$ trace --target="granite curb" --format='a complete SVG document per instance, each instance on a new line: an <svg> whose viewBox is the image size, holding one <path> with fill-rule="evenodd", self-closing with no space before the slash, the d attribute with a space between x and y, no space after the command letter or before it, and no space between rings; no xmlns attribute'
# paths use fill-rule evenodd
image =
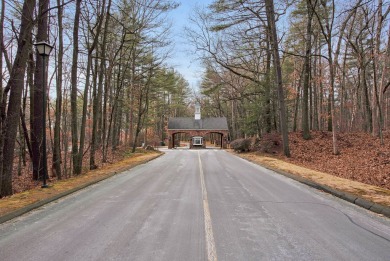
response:
<svg viewBox="0 0 390 261"><path fill-rule="evenodd" d="M242 158L260 166L292 179L316 189L321 190L328 193L354 204L371 211L384 216L390 219L390 207L370 201L350 193L339 190L316 182L278 169L255 162L245 158Z"/></svg>
<svg viewBox="0 0 390 261"><path fill-rule="evenodd" d="M121 169L120 171L116 171L106 176L81 185L66 191L60 193L56 195L51 197L28 205L19 209L0 216L0 224L1 224L22 215L47 204L57 200L61 198L76 192L90 186L98 183L104 180L112 177L123 172L131 169L137 166L144 164L153 160L163 155L165 153L162 153L152 158L142 162L140 162L130 167Z"/></svg>

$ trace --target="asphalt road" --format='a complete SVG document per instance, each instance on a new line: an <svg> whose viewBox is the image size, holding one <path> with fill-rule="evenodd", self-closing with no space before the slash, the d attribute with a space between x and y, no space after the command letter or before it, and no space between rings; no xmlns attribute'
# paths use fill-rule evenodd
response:
<svg viewBox="0 0 390 261"><path fill-rule="evenodd" d="M390 220L379 216L327 194L301 184L220 150L170 150L163 156L153 161L118 175L15 219L0 225L0 261L36 260L246 260L390 260Z"/></svg>

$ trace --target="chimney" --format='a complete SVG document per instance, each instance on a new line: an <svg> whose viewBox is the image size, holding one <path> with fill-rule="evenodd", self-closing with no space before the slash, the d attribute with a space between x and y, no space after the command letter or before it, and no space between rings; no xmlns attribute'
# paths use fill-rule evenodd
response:
<svg viewBox="0 0 390 261"><path fill-rule="evenodd" d="M201 118L200 104L197 102L196 101L195 108L195 120L200 120Z"/></svg>

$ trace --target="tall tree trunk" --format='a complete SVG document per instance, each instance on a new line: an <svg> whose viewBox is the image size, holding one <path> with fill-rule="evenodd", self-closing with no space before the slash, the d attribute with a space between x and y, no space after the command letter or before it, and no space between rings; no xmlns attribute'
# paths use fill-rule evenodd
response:
<svg viewBox="0 0 390 261"><path fill-rule="evenodd" d="M118 106L116 112L116 123L115 142L113 145L113 150L116 150L118 145L122 144L121 143L121 134L123 119L122 114L123 116L123 99L121 98L118 103Z"/></svg>
<svg viewBox="0 0 390 261"><path fill-rule="evenodd" d="M35 69L32 105L32 131L31 135L33 158L33 179L35 180L42 179L45 175L47 179L47 160L45 148L44 142L47 142L43 138L46 131L46 123L41 123L45 117L46 111L43 111L43 105L45 96L44 92L47 92L47 86L43 86L44 81L45 83L48 75L43 75L44 67L47 65L43 63L43 57L38 53L36 53L36 64ZM39 0L39 8L38 25L37 42L48 41L48 14L47 10L49 5L49 0ZM45 59L47 63L47 59Z"/></svg>
<svg viewBox="0 0 390 261"><path fill-rule="evenodd" d="M325 39L327 45L328 57L329 68L330 80L330 88L328 98L330 99L328 100L330 107L330 111L331 117L330 117L332 129L333 149L333 154L338 156L339 152L337 140L337 131L336 129L337 125L335 117L335 104L334 100L335 86L335 66L333 58L332 41L332 33L334 20L335 10L335 4L333 0L331 2L331 11L329 14L329 8L326 1L321 1L321 4L323 7L325 15L325 27L322 23L323 19L318 13L314 6L312 6L312 9L317 18L322 33ZM328 124L330 123L328 120Z"/></svg>
<svg viewBox="0 0 390 261"><path fill-rule="evenodd" d="M302 77L303 79L302 75L304 72L304 70L302 70L301 74L300 74L298 83L297 88L297 93L295 101L294 115L293 124L293 131L296 132L297 130L298 114L299 110L299 106L301 99L300 95L301 93L301 89Z"/></svg>
<svg viewBox="0 0 390 261"><path fill-rule="evenodd" d="M318 99L319 101L318 88L317 77L318 77L317 73L317 69L318 65L317 64L318 57L316 54L314 58L314 62L313 75L314 75L313 88L314 104L313 105L313 123L312 121L313 129L315 130L319 130L319 107L318 103L319 105ZM315 48L314 53L317 54L318 49L317 45L318 47L317 41L318 43L318 36L315 36L314 42Z"/></svg>
<svg viewBox="0 0 390 261"><path fill-rule="evenodd" d="M310 65L311 57L311 52L312 44L311 40L312 34L312 24L313 12L312 7L311 0L306 0L306 3L308 15L306 31L306 37L305 44L306 50L305 50L304 73L303 89L302 106L302 135L305 140L311 139L310 131L309 116L309 91L310 79L311 63Z"/></svg>
<svg viewBox="0 0 390 261"><path fill-rule="evenodd" d="M343 59L342 74L340 84L340 114L339 112L340 118L340 128L341 132L346 131L347 131L346 125L348 117L347 116L347 110L345 105L346 103L346 83L347 77L346 73L347 67L347 49L348 47L346 45Z"/></svg>
<svg viewBox="0 0 390 261"><path fill-rule="evenodd" d="M1 182L0 197L6 196L12 194L12 175L14 156L15 142L19 120L21 100L24 84L25 74L28 56L31 46L33 22L34 20L35 0L25 0L22 9L20 31L18 39L18 47L10 75L9 80L5 89L10 90L10 94L6 116L4 124L2 127L1 133L4 138L3 151L3 160L0 173L1 175ZM5 111L5 103L2 102L0 112Z"/></svg>
<svg viewBox="0 0 390 261"><path fill-rule="evenodd" d="M282 72L279 53L278 42L276 28L274 8L274 4L273 0L265 0L267 15L267 20L270 27L271 45L272 45L274 60L274 64L276 76L277 85L278 93L279 107L280 123L283 143L284 156L291 157L289 146L288 135L288 128L286 112L284 96L283 84L282 77Z"/></svg>
<svg viewBox="0 0 390 261"><path fill-rule="evenodd" d="M62 179L61 166L61 125L62 103L62 97L63 63L64 50L63 39L63 24L62 20L63 12L63 5L62 7L63 0L57 0L58 10L58 18L57 16L58 24L58 52L57 69L56 92L56 111L55 115L54 136L53 161L53 176L57 176L60 181Z"/></svg>
<svg viewBox="0 0 390 261"><path fill-rule="evenodd" d="M0 23L0 79L3 79L3 53L5 53L4 42L4 27L5 9L5 0L1 0L1 4ZM2 101L3 93L3 81L0 81L0 102ZM1 130L1 126L0 124L0 128ZM1 184L0 186L1 188Z"/></svg>
<svg viewBox="0 0 390 261"><path fill-rule="evenodd" d="M112 150L116 150L119 143L120 127L119 128L120 123L119 120L122 114L123 98L119 98L119 96L125 94L121 91L117 91L115 100L117 101L114 104L111 115L114 118L109 121L113 121L112 132L112 140L111 144ZM122 60L120 56L119 60L118 69L117 67L116 83L117 87L119 90L123 90L124 81L124 77L122 77L122 66L121 64Z"/></svg>
<svg viewBox="0 0 390 261"><path fill-rule="evenodd" d="M0 79L3 79L3 54L5 53L4 42L4 29L5 7L5 0L1 0L1 4L0 25ZM5 102L4 105L4 109L3 106L3 82L4 81L0 80L0 134L1 134L3 134L3 125L5 118ZM2 170L3 163L3 152L4 136L0 135L0 196L1 198L2 179L3 168Z"/></svg>
<svg viewBox="0 0 390 261"><path fill-rule="evenodd" d="M272 129L272 122L271 93L271 64L271 58L272 56L270 46L270 38L268 35L267 40L266 61L266 71L265 78L266 76L265 90L266 108L265 110L266 114L265 118L266 128L266 133L271 133Z"/></svg>
<svg viewBox="0 0 390 261"><path fill-rule="evenodd" d="M340 68L339 61L339 57L341 49L342 43L345 39L344 35L347 31L346 28L349 23L351 30L354 26L355 21L356 17L356 13L358 9L357 7L361 4L362 0L360 0L355 4L355 8L352 8L345 20L343 22L339 30L339 35L334 56L334 60L335 76L337 75L341 84L340 99L340 127L342 131L345 123L344 118L344 106L345 88L346 60L348 48L347 43L345 46L345 50L343 62L343 66L344 67ZM350 30L346 37L349 38L352 34ZM350 24L349 21L352 17L353 19ZM341 68L342 73L338 72Z"/></svg>
<svg viewBox="0 0 390 261"><path fill-rule="evenodd" d="M97 128L98 120L97 122L98 109L99 103L97 98L98 94L97 85L98 64L98 60L96 57L94 66L95 68L94 73L93 88L92 92L93 106L92 110L93 112L93 117L92 128L91 139L90 160L90 169L92 170L97 168L96 162L95 161L95 157L97 145Z"/></svg>
<svg viewBox="0 0 390 261"><path fill-rule="evenodd" d="M324 112L324 90L323 81L321 80L319 82L319 126L320 131L325 129ZM318 66L319 70L318 75L319 79L321 79L322 79L323 75L322 61L321 50L321 42L319 39L318 44L318 57L319 55L318 62Z"/></svg>
<svg viewBox="0 0 390 261"><path fill-rule="evenodd" d="M372 133L372 112L370 102L368 85L367 80L367 73L366 62L364 58L364 54L362 53L361 57L362 65L361 63L362 73L362 81L364 100L364 106L365 112L364 110L365 118L364 116L365 121L364 125L365 127L365 131L369 133ZM374 73L374 78L376 75L376 73Z"/></svg>
<svg viewBox="0 0 390 261"><path fill-rule="evenodd" d="M77 101L77 93L78 85L77 76L79 44L79 29L81 6L81 0L76 0L75 13L73 32L73 53L72 58L71 81L71 122L72 144L72 152L73 168L73 172L76 176L81 173L81 166L82 162L79 162L78 151L78 124Z"/></svg>
<svg viewBox="0 0 390 261"><path fill-rule="evenodd" d="M151 81L153 74L153 60L151 60L150 68L147 73L148 73L146 81L143 87L140 80L139 87L138 108L137 116L136 129L134 137L132 149L132 153L136 152L135 151L139 135L141 131L144 126L145 119L149 108L149 98L151 86ZM141 70L140 77L142 77L142 68Z"/></svg>
<svg viewBox="0 0 390 261"><path fill-rule="evenodd" d="M69 173L70 172L68 168L68 151L69 145L68 124L68 113L69 101L68 97L67 92L66 90L63 90L63 97L65 97L64 102L62 109L62 121L61 121L63 133L62 146L62 148L64 152L63 159L63 167L61 172L66 179L70 176Z"/></svg>
<svg viewBox="0 0 390 261"><path fill-rule="evenodd" d="M375 46L373 50L373 57L374 57L373 61L374 83L374 89L372 93L372 117L373 123L372 136L380 136L382 143L383 141L383 135L382 130L383 126L382 107L382 96L379 88L377 70L380 66L379 65L380 58L379 60L381 40L381 35L383 24L383 22L386 18L390 11L390 5L387 9L383 15L382 11L383 5L383 0L378 0L377 22L377 26L375 36ZM387 64L385 63L382 72L382 80L383 76L387 70ZM385 61L388 60L385 55ZM383 83L381 80L381 85Z"/></svg>
<svg viewBox="0 0 390 261"><path fill-rule="evenodd" d="M329 32L328 45L328 55L330 75L330 81L331 87L329 95L330 106L331 108L332 129L333 149L333 154L338 156L339 152L337 138L337 134L335 114L335 106L334 95L335 91L334 80L334 66L332 56L332 50L331 35L331 31Z"/></svg>
<svg viewBox="0 0 390 261"><path fill-rule="evenodd" d="M109 68L107 68L107 72L105 75L104 97L103 110L103 116L102 121L103 119L102 130L102 152L103 156L102 160L104 163L107 162L108 150L108 145L110 137L111 125L112 113L109 121L108 116L108 102L110 102L111 108L111 113L114 105L113 101L109 101L109 98L112 97L112 93L113 88L111 84L114 66L110 62ZM107 43L108 31L109 33L110 16L109 11L110 13L111 0L109 0L107 9L105 25L105 29L103 37L103 48L106 49ZM104 57L108 56L105 53Z"/></svg>
<svg viewBox="0 0 390 261"><path fill-rule="evenodd" d="M382 0L378 0L377 16L376 20L377 24L375 36L374 47L372 48L373 66L373 79L372 102L372 113L371 117L372 121L372 129L371 134L375 137L379 136L379 129L380 131L379 122L380 124L379 117L379 110L378 87L377 70L380 66L377 66L379 58L380 46L380 36L382 29L383 20L382 19L382 10L383 2Z"/></svg>
<svg viewBox="0 0 390 261"><path fill-rule="evenodd" d="M82 162L83 158L85 141L86 129L86 125L88 101L88 97L90 86L90 81L91 71L93 60L92 58L93 52L96 48L99 39L104 18L106 0L103 0L100 14L100 18L95 30L96 32L92 44L88 48L88 57L86 73L87 73L85 86L84 91L84 95L83 108L81 124L80 137L80 145L77 157L79 162ZM90 156L90 169L94 169L97 167L94 163L95 149L95 144L91 150L91 154L93 153L93 162L91 166L91 155ZM82 164L80 164L80 168L76 170L81 173L81 168Z"/></svg>
<svg viewBox="0 0 390 261"><path fill-rule="evenodd" d="M383 63L383 70L381 78L379 96L379 121L381 144L384 145L382 128L385 128L385 122L384 115L388 117L388 113L386 113L385 106L385 102L383 96L386 91L387 87L390 85L390 81L386 82L386 78L389 79L388 77L388 73L390 61L390 33L388 33L387 46ZM390 29L390 23L389 25L389 31Z"/></svg>
<svg viewBox="0 0 390 261"><path fill-rule="evenodd" d="M107 116L108 118L108 106L109 92L111 88L111 75L110 68L108 68L105 76L104 93L103 99L102 124L102 162L105 163L107 162L107 156L108 150L107 152L108 147L109 133L109 128L107 125L108 121Z"/></svg>
<svg viewBox="0 0 390 261"><path fill-rule="evenodd" d="M118 71L116 79L116 86L114 96L112 103L111 111L109 119L108 133L107 135L106 150L104 151L108 151L109 140L111 139L111 141L112 149L115 150L119 142L120 126L120 120L119 120L122 114L122 110L121 106L123 99L119 97L124 94L123 93L123 77L121 77L121 69L122 67L120 63L118 66ZM111 131L112 133L112 139L111 136Z"/></svg>
<svg viewBox="0 0 390 261"><path fill-rule="evenodd" d="M86 72L86 79L83 96L84 97L83 102L82 112L82 116L80 128L80 142L78 151L77 156L77 162L81 162L80 163L75 170L75 174L80 174L82 170L82 165L84 150L86 131L86 122L87 116L88 102L88 98L90 83L90 74L92 63L92 55L93 49L89 48L88 53L88 58Z"/></svg>
<svg viewBox="0 0 390 261"><path fill-rule="evenodd" d="M327 131L332 132L333 128L332 129L333 124L332 109L332 101L331 103L332 99L331 94L328 94L327 101Z"/></svg>
<svg viewBox="0 0 390 261"><path fill-rule="evenodd" d="M135 85L136 71L136 45L134 42L132 50L131 70L130 91L130 100L129 119L129 142L133 142L134 141L133 136L134 138L134 111L135 97L134 99L135 94L136 84ZM132 147L135 144L131 144Z"/></svg>

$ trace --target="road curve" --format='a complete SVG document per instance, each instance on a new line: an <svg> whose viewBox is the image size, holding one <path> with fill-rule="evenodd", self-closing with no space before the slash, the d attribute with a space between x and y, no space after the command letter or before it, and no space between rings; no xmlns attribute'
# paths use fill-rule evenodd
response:
<svg viewBox="0 0 390 261"><path fill-rule="evenodd" d="M130 170L0 225L0 260L187 260L390 260L390 220L379 216L327 194L301 184L220 150L167 150L165 155L153 161Z"/></svg>

